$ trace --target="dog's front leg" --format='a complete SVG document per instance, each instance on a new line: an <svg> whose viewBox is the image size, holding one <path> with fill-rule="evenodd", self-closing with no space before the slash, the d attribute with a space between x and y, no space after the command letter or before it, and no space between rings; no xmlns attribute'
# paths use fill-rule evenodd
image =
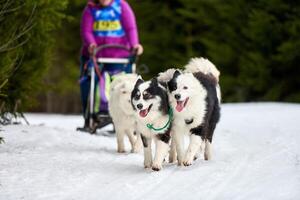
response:
<svg viewBox="0 0 300 200"><path fill-rule="evenodd" d="M144 166L145 168L149 168L152 167L152 153L151 146L152 140L151 138L147 138L141 134L141 138L143 143L144 149Z"/></svg>
<svg viewBox="0 0 300 200"><path fill-rule="evenodd" d="M161 140L156 138L155 141L156 145L156 149L154 161L153 160L152 170L157 171L161 170L162 168L162 164L164 160L168 153L169 148L169 144Z"/></svg>
<svg viewBox="0 0 300 200"><path fill-rule="evenodd" d="M117 144L117 149L118 153L124 153L125 151L124 141L124 137L125 135L124 130L121 129L117 127L116 128Z"/></svg>
<svg viewBox="0 0 300 200"><path fill-rule="evenodd" d="M134 135L134 131L133 129L129 129L126 134L127 134L128 137L131 145L131 153L138 153L139 149L136 149L136 145L137 141L139 138L136 138Z"/></svg>
<svg viewBox="0 0 300 200"><path fill-rule="evenodd" d="M188 166L192 164L192 162L194 159L196 155L200 148L202 140L200 136L193 134L191 134L190 139L190 143L185 156L183 163L186 166Z"/></svg>
<svg viewBox="0 0 300 200"><path fill-rule="evenodd" d="M211 156L212 158L211 153L211 143L207 138L205 141L204 159L207 160L211 160Z"/></svg>
<svg viewBox="0 0 300 200"><path fill-rule="evenodd" d="M172 138L171 141L171 146L169 154L169 163L172 163L176 161L177 160L176 156L177 158L176 148L176 144L174 138Z"/></svg>
<svg viewBox="0 0 300 200"><path fill-rule="evenodd" d="M141 137L141 134L140 134L136 132L136 138L133 149L134 153L137 153L141 151L143 145Z"/></svg>
<svg viewBox="0 0 300 200"><path fill-rule="evenodd" d="M197 158L202 155L202 152L204 152L205 146L205 141L202 140L202 142L200 146L200 147L196 153L195 158L194 156L194 160L195 160L199 159Z"/></svg>
<svg viewBox="0 0 300 200"><path fill-rule="evenodd" d="M177 155L178 163L179 166L183 165L183 159L184 149L183 151L184 147L184 137L183 132L182 132L178 130L174 132L174 138L176 146Z"/></svg>

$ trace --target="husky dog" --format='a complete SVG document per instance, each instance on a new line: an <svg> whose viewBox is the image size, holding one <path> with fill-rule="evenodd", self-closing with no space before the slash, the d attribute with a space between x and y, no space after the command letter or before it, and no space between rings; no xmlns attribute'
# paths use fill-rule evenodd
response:
<svg viewBox="0 0 300 200"><path fill-rule="evenodd" d="M170 134L172 123L172 118L173 114L169 104L168 98L168 94L166 88L158 82L156 78L154 78L149 81L145 81L141 79L138 79L133 90L131 95L131 99L132 105L136 113L137 117L137 130L140 132L144 148L144 168L151 168L156 171L162 170L162 164L164 160L168 153L171 134ZM151 147L152 139L154 140L156 148L155 149L155 156L152 162L152 152Z"/></svg>
<svg viewBox="0 0 300 200"><path fill-rule="evenodd" d="M174 109L174 118L172 130L173 136L175 140L178 162L178 164L187 166L191 165L193 160L197 157L198 152L204 149L204 156L205 160L211 159L211 146L213 134L217 123L220 117L220 89L218 85L219 75L220 74L216 67L209 61L203 58L193 58L185 68L185 72L176 71L172 74L174 75L168 83L170 104ZM190 139L187 151L184 151L184 135L188 134Z"/></svg>
<svg viewBox="0 0 300 200"><path fill-rule="evenodd" d="M115 127L117 139L117 150L120 154L125 152L124 140L124 136L127 135L129 139L131 146L131 152L138 152L142 147L142 143L139 135L133 136L136 132L136 120L135 113L131 105L131 91L133 90L135 83L138 78L137 74L122 74L115 77L111 84L110 91L109 108L109 112L112 118Z"/></svg>

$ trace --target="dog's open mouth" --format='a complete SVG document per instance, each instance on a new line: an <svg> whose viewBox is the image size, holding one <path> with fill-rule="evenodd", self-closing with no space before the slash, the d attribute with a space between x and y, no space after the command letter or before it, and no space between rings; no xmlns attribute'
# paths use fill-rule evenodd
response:
<svg viewBox="0 0 300 200"><path fill-rule="evenodd" d="M185 107L189 99L188 97L183 101L177 101L176 110L179 112L181 112Z"/></svg>
<svg viewBox="0 0 300 200"><path fill-rule="evenodd" d="M144 118L145 117L146 117L151 109L153 104L152 104L146 109L140 110L139 115Z"/></svg>

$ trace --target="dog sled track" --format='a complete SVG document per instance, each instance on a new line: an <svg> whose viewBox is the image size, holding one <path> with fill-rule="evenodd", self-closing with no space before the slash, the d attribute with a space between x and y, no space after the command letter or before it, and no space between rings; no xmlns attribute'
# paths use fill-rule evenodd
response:
<svg viewBox="0 0 300 200"><path fill-rule="evenodd" d="M212 190L208 194L205 198L207 200L221 199L217 197L224 191L231 182L238 179L238 176L241 176L246 170L248 162L249 161L248 156L242 156L242 158L241 160L237 160L236 163L229 164L232 166L232 165L236 165L234 169L233 170L229 170L226 172L225 173L229 175L225 175L224 179L221 181L219 186L217 186Z"/></svg>

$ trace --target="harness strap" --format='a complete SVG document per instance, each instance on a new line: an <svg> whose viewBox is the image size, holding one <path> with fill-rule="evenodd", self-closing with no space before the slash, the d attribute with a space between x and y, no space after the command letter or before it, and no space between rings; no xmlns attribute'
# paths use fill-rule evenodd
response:
<svg viewBox="0 0 300 200"><path fill-rule="evenodd" d="M166 128L170 128L169 127L173 118L173 111L171 107L170 106L168 113L169 118L167 123L161 128L156 128L152 127L155 125L151 124L146 124L147 128L151 129L149 130L160 131Z"/></svg>

